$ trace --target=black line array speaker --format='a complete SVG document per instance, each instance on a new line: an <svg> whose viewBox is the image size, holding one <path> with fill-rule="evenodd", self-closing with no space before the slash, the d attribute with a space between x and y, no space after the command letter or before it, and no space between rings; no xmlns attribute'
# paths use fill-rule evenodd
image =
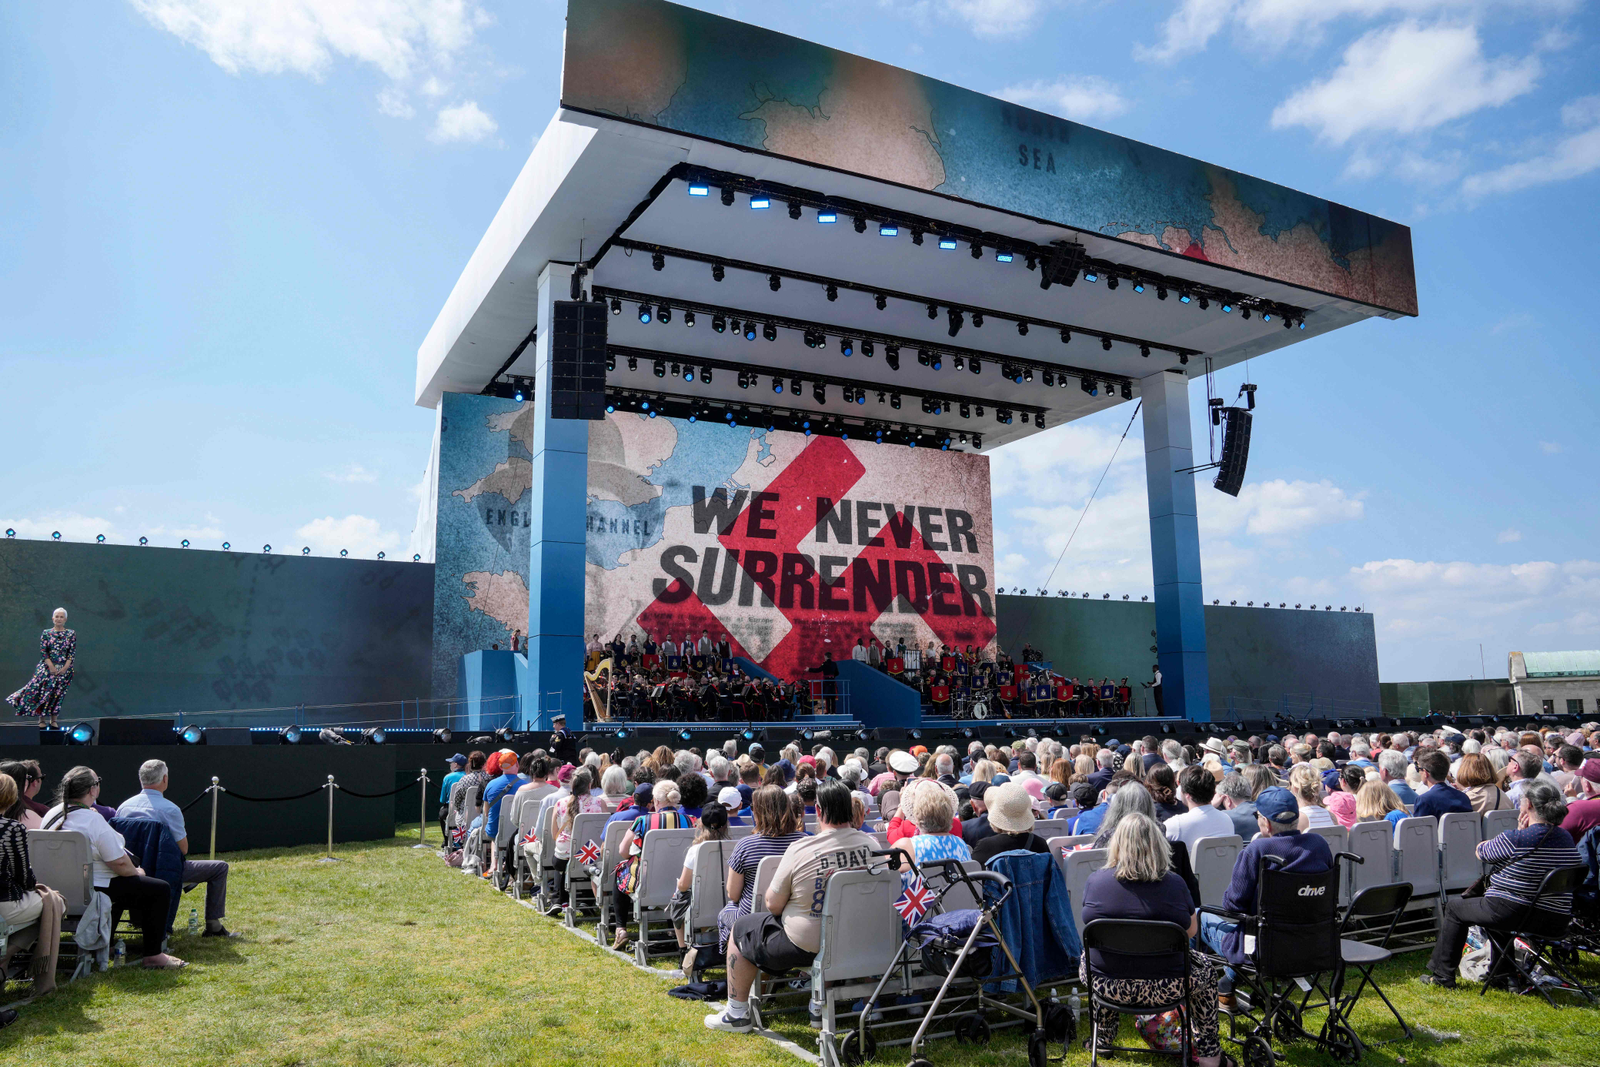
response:
<svg viewBox="0 0 1600 1067"><path fill-rule="evenodd" d="M605 418L605 383L607 351L607 312L602 301L558 301L554 303L551 341L551 394L549 398L551 418L598 420Z"/></svg>
<svg viewBox="0 0 1600 1067"><path fill-rule="evenodd" d="M1248 409L1241 407L1228 407L1223 409L1226 418L1222 456L1219 470L1214 482L1214 488L1236 497L1242 485L1247 465L1253 415Z"/></svg>

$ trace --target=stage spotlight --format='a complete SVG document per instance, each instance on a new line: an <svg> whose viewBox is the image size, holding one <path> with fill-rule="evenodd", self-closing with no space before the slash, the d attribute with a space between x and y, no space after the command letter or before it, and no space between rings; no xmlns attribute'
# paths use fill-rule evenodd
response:
<svg viewBox="0 0 1600 1067"><path fill-rule="evenodd" d="M887 365L893 370L898 371L900 367L899 356L899 349L898 345L888 344L885 348L885 357Z"/></svg>
<svg viewBox="0 0 1600 1067"><path fill-rule="evenodd" d="M280 743L293 745L300 743L302 732L300 727L296 725L290 725L279 730L279 735Z"/></svg>
<svg viewBox="0 0 1600 1067"><path fill-rule="evenodd" d="M79 722L67 732L66 739L69 744L82 745L88 745L93 741L95 734L95 727L87 722Z"/></svg>
<svg viewBox="0 0 1600 1067"><path fill-rule="evenodd" d="M700 368L700 377L703 384L711 384L713 377L713 369L708 366Z"/></svg>
<svg viewBox="0 0 1600 1067"><path fill-rule="evenodd" d="M1055 383L1054 374L1049 371L1044 371L1042 374L1042 384L1047 387L1054 387Z"/></svg>
<svg viewBox="0 0 1600 1067"><path fill-rule="evenodd" d="M775 292L779 291L781 287L781 277L776 273L771 273L768 279L769 289Z"/></svg>
<svg viewBox="0 0 1600 1067"><path fill-rule="evenodd" d="M433 736L436 742L447 745L453 743L453 732L448 728L441 727L433 731Z"/></svg>
<svg viewBox="0 0 1600 1067"><path fill-rule="evenodd" d="M1023 382L1033 382L1033 371L1031 367L1023 369Z"/></svg>
<svg viewBox="0 0 1600 1067"><path fill-rule="evenodd" d="M975 449L981 449L982 446L981 441L981 435L974 434L972 437L972 444Z"/></svg>
<svg viewBox="0 0 1600 1067"><path fill-rule="evenodd" d="M803 388L803 382L798 376L790 379L789 385L791 394L798 397L802 394Z"/></svg>
<svg viewBox="0 0 1600 1067"><path fill-rule="evenodd" d="M771 204L770 198L763 196L752 196L749 203L752 210L765 210L770 208Z"/></svg>
<svg viewBox="0 0 1600 1067"><path fill-rule="evenodd" d="M863 341L861 345L861 350L864 357L871 358L874 356L874 344L870 341Z"/></svg>
<svg viewBox="0 0 1600 1067"><path fill-rule="evenodd" d="M744 328L743 332L747 341L754 341L758 334L757 325L751 320L747 320L744 324Z"/></svg>
<svg viewBox="0 0 1600 1067"><path fill-rule="evenodd" d="M667 305L664 304L660 306L658 314L658 321L662 324L670 324L672 317L672 309Z"/></svg>
<svg viewBox="0 0 1600 1067"><path fill-rule="evenodd" d="M1244 320L1248 320L1251 316L1251 310L1247 307L1241 307L1241 318Z"/></svg>
<svg viewBox="0 0 1600 1067"><path fill-rule="evenodd" d="M1108 337L1101 337L1101 346L1103 350L1110 351L1112 347L1112 340Z"/></svg>
<svg viewBox="0 0 1600 1067"><path fill-rule="evenodd" d="M853 217L853 226L856 233L864 233L866 228L867 221L865 217L861 215L857 215Z"/></svg>
<svg viewBox="0 0 1600 1067"><path fill-rule="evenodd" d="M1156 290L1158 299L1163 301L1167 299L1168 293L1164 285L1158 285Z"/></svg>
<svg viewBox="0 0 1600 1067"><path fill-rule="evenodd" d="M762 334L764 338L770 342L774 342L777 338L777 331L774 323L768 322L762 327Z"/></svg>
<svg viewBox="0 0 1600 1067"><path fill-rule="evenodd" d="M1210 305L1210 301L1206 296L1202 295L1198 299L1198 304L1201 310L1207 310Z"/></svg>
<svg viewBox="0 0 1600 1067"><path fill-rule="evenodd" d="M958 355L954 357L954 369L959 371L964 369L964 360L962 356Z"/></svg>
<svg viewBox="0 0 1600 1067"><path fill-rule="evenodd" d="M627 361L628 369L630 372L637 371L637 366L638 360L636 356L628 356Z"/></svg>
<svg viewBox="0 0 1600 1067"><path fill-rule="evenodd" d="M693 328L696 324L696 317L693 310L685 310L684 315L684 325L688 328Z"/></svg>
<svg viewBox="0 0 1600 1067"><path fill-rule="evenodd" d="M1013 252L997 249L995 255L996 262L1008 263L1012 262L1014 258Z"/></svg>
<svg viewBox="0 0 1600 1067"><path fill-rule="evenodd" d="M813 383L813 398L819 404L826 404L826 391L825 386L821 383Z"/></svg>
<svg viewBox="0 0 1600 1067"><path fill-rule="evenodd" d="M1190 292L1186 290L1181 290L1179 296L1180 303L1188 304L1192 302L1192 296Z"/></svg>
<svg viewBox="0 0 1600 1067"><path fill-rule="evenodd" d="M948 336L953 337L957 335L964 324L964 314L959 310L953 307L948 310L947 318L948 320Z"/></svg>
<svg viewBox="0 0 1600 1067"><path fill-rule="evenodd" d="M670 370L673 377L678 377L682 372L680 365L676 362L672 362Z"/></svg>
<svg viewBox="0 0 1600 1067"><path fill-rule="evenodd" d="M1269 322L1272 320L1272 316L1270 312L1262 311L1261 317L1263 322Z"/></svg>
<svg viewBox="0 0 1600 1067"><path fill-rule="evenodd" d="M819 211L816 217L816 221L820 224L831 224L838 222L838 217L836 213L831 211Z"/></svg>
<svg viewBox="0 0 1600 1067"><path fill-rule="evenodd" d="M889 400L891 408L895 410L900 410L902 403L902 399L899 393L891 393Z"/></svg>
<svg viewBox="0 0 1600 1067"><path fill-rule="evenodd" d="M657 251L652 254L651 264L653 269L658 272L664 269L664 265L665 261L664 256L661 252Z"/></svg>
<svg viewBox="0 0 1600 1067"><path fill-rule="evenodd" d="M1028 334L1029 326L1028 322L1025 320L1019 320L1017 323L1017 331L1020 336L1025 336Z"/></svg>
<svg viewBox="0 0 1600 1067"><path fill-rule="evenodd" d="M974 241L970 247L970 252L973 259L982 259L983 251L981 243Z"/></svg>
<svg viewBox="0 0 1600 1067"><path fill-rule="evenodd" d="M712 268L712 276L714 281L719 282L723 282L725 275L725 271L724 266L720 263L715 263Z"/></svg>
<svg viewBox="0 0 1600 1067"><path fill-rule="evenodd" d="M830 302L836 301L838 296L838 289L836 284L829 282L825 289L825 295Z"/></svg>
<svg viewBox="0 0 1600 1067"><path fill-rule="evenodd" d="M897 226L892 224L884 223L879 226L879 231L880 236L891 237L897 237L899 231Z"/></svg>
<svg viewBox="0 0 1600 1067"><path fill-rule="evenodd" d="M1150 349L1148 344L1140 344L1140 353L1142 357L1148 358L1150 354Z"/></svg>
<svg viewBox="0 0 1600 1067"><path fill-rule="evenodd" d="M1132 395L1131 382L1121 382L1120 391L1122 399L1127 400L1132 400Z"/></svg>
<svg viewBox="0 0 1600 1067"><path fill-rule="evenodd" d="M637 315L640 322L647 325L652 319L652 310L650 305L641 303L638 307Z"/></svg>
<svg viewBox="0 0 1600 1067"><path fill-rule="evenodd" d="M876 293L874 299L877 310L885 310L887 298L885 294L881 293Z"/></svg>
<svg viewBox="0 0 1600 1067"><path fill-rule="evenodd" d="M854 342L848 338L841 338L839 345L840 351L843 356L848 357L853 356L854 346Z"/></svg>
<svg viewBox="0 0 1600 1067"><path fill-rule="evenodd" d="M383 744L386 738L386 731L380 727L364 729L362 733L365 743L375 745Z"/></svg>
<svg viewBox="0 0 1600 1067"><path fill-rule="evenodd" d="M1179 356L1180 364L1187 365L1189 361L1189 356L1186 354L1180 354Z"/></svg>
<svg viewBox="0 0 1600 1067"><path fill-rule="evenodd" d="M781 394L784 390L782 378L774 377L772 381L772 389L775 394Z"/></svg>
<svg viewBox="0 0 1600 1067"><path fill-rule="evenodd" d="M1119 285L1119 280L1115 273L1107 276L1107 289L1113 291L1117 289Z"/></svg>
<svg viewBox="0 0 1600 1067"><path fill-rule="evenodd" d="M1083 276L1085 281L1091 283L1098 281L1098 273L1092 270L1085 270Z"/></svg>
<svg viewBox="0 0 1600 1067"><path fill-rule="evenodd" d="M800 203L796 201L790 201L787 205L788 215L793 220L797 220L801 217L802 207Z"/></svg>
<svg viewBox="0 0 1600 1067"><path fill-rule="evenodd" d="M720 196L720 200L724 206L732 206L734 202L734 190L730 187L725 186L721 189Z"/></svg>
<svg viewBox="0 0 1600 1067"><path fill-rule="evenodd" d="M658 378L664 378L666 373L666 367L664 361L658 359L653 362L653 374Z"/></svg>
<svg viewBox="0 0 1600 1067"><path fill-rule="evenodd" d="M1136 279L1133 282L1133 290L1137 293L1142 294L1145 290L1143 283Z"/></svg>
<svg viewBox="0 0 1600 1067"><path fill-rule="evenodd" d="M1064 326L1059 333L1061 343L1065 344L1070 343L1071 339L1072 339L1070 330Z"/></svg>
<svg viewBox="0 0 1600 1067"><path fill-rule="evenodd" d="M725 332L726 326L726 320L722 314L718 313L713 315L711 326L714 332L721 334Z"/></svg>
<svg viewBox="0 0 1600 1067"><path fill-rule="evenodd" d="M954 250L958 247L958 243L954 237L946 236L940 236L938 243L938 247L942 250Z"/></svg>
<svg viewBox="0 0 1600 1067"><path fill-rule="evenodd" d="M971 373L976 375L981 373L982 365L981 361L977 357L972 357L968 362L968 368Z"/></svg>
<svg viewBox="0 0 1600 1067"><path fill-rule="evenodd" d="M695 371L693 367L686 364L683 371L683 379L688 382L693 382L695 379Z"/></svg>
<svg viewBox="0 0 1600 1067"><path fill-rule="evenodd" d="M509 744L513 739L513 733L509 727L502 727L495 730L493 734L496 741L500 743Z"/></svg>
<svg viewBox="0 0 1600 1067"><path fill-rule="evenodd" d="M1080 386L1083 392L1093 397L1098 395L1098 388L1095 382L1087 378L1080 379Z"/></svg>
<svg viewBox="0 0 1600 1067"><path fill-rule="evenodd" d="M620 314L621 308L621 301L616 298L612 298L610 302L610 309L612 314L615 315Z"/></svg>
<svg viewBox="0 0 1600 1067"><path fill-rule="evenodd" d="M201 743L204 738L204 731L200 726L194 725L189 725L179 732L179 739L182 744L189 745L196 745Z"/></svg>

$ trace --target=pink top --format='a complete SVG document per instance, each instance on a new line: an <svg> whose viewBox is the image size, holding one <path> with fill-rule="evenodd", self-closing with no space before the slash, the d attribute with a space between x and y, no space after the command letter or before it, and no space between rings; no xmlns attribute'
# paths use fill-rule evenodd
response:
<svg viewBox="0 0 1600 1067"><path fill-rule="evenodd" d="M1355 794L1340 790L1329 794L1324 801L1324 805L1331 814L1347 829L1353 826L1357 820L1356 810L1357 806Z"/></svg>

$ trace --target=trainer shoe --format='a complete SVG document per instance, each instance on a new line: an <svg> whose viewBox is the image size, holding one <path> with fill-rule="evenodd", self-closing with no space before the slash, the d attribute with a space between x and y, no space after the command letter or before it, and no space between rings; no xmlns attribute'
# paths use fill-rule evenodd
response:
<svg viewBox="0 0 1600 1067"><path fill-rule="evenodd" d="M1423 984L1445 989L1456 989L1458 985L1454 976L1441 977L1429 971L1417 977L1417 981Z"/></svg>
<svg viewBox="0 0 1600 1067"><path fill-rule="evenodd" d="M736 1033L748 1033L753 1031L753 1018L748 1014L736 1017L724 1011L720 1013L714 1013L704 1017L704 1025L710 1029Z"/></svg>

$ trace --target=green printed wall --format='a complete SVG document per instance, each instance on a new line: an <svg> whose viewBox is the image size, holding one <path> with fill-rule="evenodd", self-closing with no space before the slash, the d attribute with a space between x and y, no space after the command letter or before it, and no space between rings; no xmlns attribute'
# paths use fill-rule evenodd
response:
<svg viewBox="0 0 1600 1067"><path fill-rule="evenodd" d="M0 696L24 685L38 661L39 637L55 607L65 607L78 638L75 679L62 707L63 718L234 712L251 708L390 702L427 697L432 633L433 567L425 564L163 548L0 540ZM372 713L357 708L341 713L349 719L396 717L393 704ZM249 723L248 717L218 716L209 721Z"/></svg>
<svg viewBox="0 0 1600 1067"><path fill-rule="evenodd" d="M1213 718L1221 718L1230 707L1243 717L1267 717L1281 709L1297 715L1379 714L1378 669L1373 615L1363 613L1206 606L1205 619ZM1128 676L1135 692L1134 711L1146 712L1147 692L1138 683L1150 680L1156 642L1154 605L1148 602L1002 595L997 606L1000 646L1016 657L1026 641L1039 648L1057 671L1080 679Z"/></svg>

